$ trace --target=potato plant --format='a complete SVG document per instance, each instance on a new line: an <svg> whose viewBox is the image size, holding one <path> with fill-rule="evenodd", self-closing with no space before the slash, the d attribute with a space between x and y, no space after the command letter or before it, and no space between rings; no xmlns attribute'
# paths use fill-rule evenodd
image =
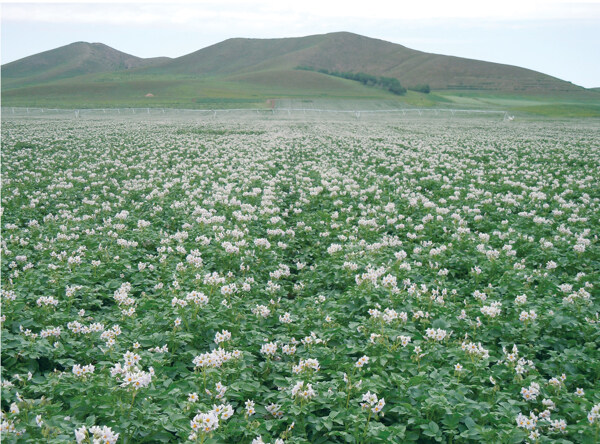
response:
<svg viewBox="0 0 600 444"><path fill-rule="evenodd" d="M598 443L600 428L600 281L599 212L600 128L580 122L502 122L478 119L330 122L259 120L250 121L74 120L4 120L2 126L2 380L2 440L7 442L210 443L386 443L391 442Z"/></svg>

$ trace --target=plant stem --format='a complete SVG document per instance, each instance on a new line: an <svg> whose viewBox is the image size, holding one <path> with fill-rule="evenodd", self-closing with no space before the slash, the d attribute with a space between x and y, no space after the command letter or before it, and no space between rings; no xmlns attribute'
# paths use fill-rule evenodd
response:
<svg viewBox="0 0 600 444"><path fill-rule="evenodd" d="M367 432L368 430L368 425L370 421L372 415L372 411L369 407L369 415L367 421L363 434L363 438L366 439ZM366 440L365 441L362 442L366 442Z"/></svg>

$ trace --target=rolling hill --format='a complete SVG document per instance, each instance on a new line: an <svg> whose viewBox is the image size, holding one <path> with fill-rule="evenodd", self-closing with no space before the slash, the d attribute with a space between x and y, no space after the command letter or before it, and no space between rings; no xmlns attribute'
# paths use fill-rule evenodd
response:
<svg viewBox="0 0 600 444"><path fill-rule="evenodd" d="M3 87L15 87L50 82L62 79L76 77L80 75L119 71L150 65L157 64L170 60L166 57L161 57L146 59L127 54L100 43L75 42L71 44L37 54L9 63L2 65L2 79Z"/></svg>
<svg viewBox="0 0 600 444"><path fill-rule="evenodd" d="M2 100L5 105L84 107L103 106L160 106L205 107L209 104L255 106L270 98L292 98L313 97L343 99L395 100L411 105L428 106L450 101L466 101L465 97L527 96L531 100L554 100L557 96L569 103L579 100L596 100L597 93L548 75L520 67L422 52L393 43L346 32L337 32L296 38L260 39L233 38L177 58L142 59L119 51L102 44L80 42L28 57L2 66ZM407 88L420 84L430 84L433 94L410 93L400 97L378 88L366 86L354 81L321 73L318 69L330 71L362 73L396 78ZM154 96L150 99L145 97L149 92ZM302 66L313 70L298 70Z"/></svg>
<svg viewBox="0 0 600 444"><path fill-rule="evenodd" d="M398 44L345 32L334 33L297 38L267 39L230 39L181 57L156 67L149 67L147 71L155 73L208 75L227 75L238 74L237 79L244 79L244 74L252 74L267 71L288 71L300 66L306 66L333 71L363 72L379 76L397 77L403 85L410 86L427 83L434 89L454 89L539 92L558 91L579 91L583 88L545 74L519 67L456 57L427 53L410 49Z"/></svg>

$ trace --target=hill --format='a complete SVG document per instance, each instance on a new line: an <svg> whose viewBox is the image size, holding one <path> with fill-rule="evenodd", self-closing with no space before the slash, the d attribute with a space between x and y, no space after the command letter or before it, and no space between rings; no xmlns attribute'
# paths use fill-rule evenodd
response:
<svg viewBox="0 0 600 444"><path fill-rule="evenodd" d="M289 71L301 65L331 71L362 72L379 76L395 77L404 85L409 87L427 82L433 89L451 89L538 92L563 92L580 91L584 89L571 83L531 70L513 66L417 51L398 44L345 32L295 38L267 39L230 39L176 59L156 67L147 68L149 73L190 74L207 76L255 73L267 71Z"/></svg>
<svg viewBox="0 0 600 444"><path fill-rule="evenodd" d="M267 100L274 98L302 99L307 98L389 101L401 106L458 106L537 110L542 105L545 111L555 103L576 107L580 102L598 105L598 93L542 73L519 67L418 51L393 43L346 32L337 32L296 38L260 39L232 38L175 59L164 58L144 59L127 54L99 43L76 43L28 57L2 66L2 101L5 106L90 107L166 106L187 108L266 107ZM420 84L428 84L433 91L429 94L410 92L401 97L382 89L317 71L349 72L397 78L403 86L410 88Z"/></svg>
<svg viewBox="0 0 600 444"><path fill-rule="evenodd" d="M119 71L161 63L171 59L163 57L144 59L119 51L101 43L76 42L71 44L24 58L2 66L2 78L3 86L13 87L38 84L89 74Z"/></svg>

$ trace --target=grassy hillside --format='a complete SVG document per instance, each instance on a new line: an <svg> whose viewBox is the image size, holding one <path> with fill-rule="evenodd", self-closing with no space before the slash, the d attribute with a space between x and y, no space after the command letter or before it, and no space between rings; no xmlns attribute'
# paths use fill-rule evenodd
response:
<svg viewBox="0 0 600 444"><path fill-rule="evenodd" d="M184 73L205 76L292 69L298 66L308 66L335 71L363 72L379 76L397 77L406 87L427 83L434 89L494 90L537 93L551 91L571 92L583 90L583 88L553 77L535 71L513 66L421 52L393 43L345 32L295 38L271 39L230 39L176 59L162 65L145 69L145 72L177 74Z"/></svg>
<svg viewBox="0 0 600 444"><path fill-rule="evenodd" d="M134 106L204 108L231 107L266 107L268 98L328 98L340 100L389 101L400 106L440 106L490 108L545 114L569 110L582 104L587 107L583 114L593 114L600 103L600 94L544 74L518 67L421 52L393 43L344 32L296 38L272 39L230 39L178 58L143 59L123 53L105 45L79 42L19 60L2 66L2 101L5 106L83 107L119 107ZM410 93L400 97L378 88L362 85L357 82L312 71L297 70L298 65L333 71L362 72L377 76L395 77L407 88L420 84L429 84L434 91L430 94ZM558 103L563 109L552 109Z"/></svg>
<svg viewBox="0 0 600 444"><path fill-rule="evenodd" d="M34 55L6 64L2 66L2 88L13 88L55 81L93 73L94 74L106 72L126 70L161 63L171 59L164 57L145 59L121 52L101 43L76 42L62 47Z"/></svg>
<svg viewBox="0 0 600 444"><path fill-rule="evenodd" d="M325 98L335 100L364 101L389 101L397 106L430 106L447 100L435 94L422 94L410 92L405 96L396 96L381 89L366 87L356 82L311 72L290 70L286 71L270 71L221 77L192 78L188 76L147 74L127 75L121 73L85 76L46 84L4 91L2 97L4 106L27 106L50 107L82 108L95 107L165 107L210 109L219 108L269 107L267 100L274 98L307 99L314 98ZM150 92L154 97L145 97Z"/></svg>
<svg viewBox="0 0 600 444"><path fill-rule="evenodd" d="M272 62L281 57L317 45L327 39L327 35L316 35L299 38L265 39L256 39L236 38L227 40L178 58L174 59L167 64L146 69L145 72L163 74L180 74L214 76L253 71L262 71L266 69L293 68L294 64L286 64L282 65Z"/></svg>

